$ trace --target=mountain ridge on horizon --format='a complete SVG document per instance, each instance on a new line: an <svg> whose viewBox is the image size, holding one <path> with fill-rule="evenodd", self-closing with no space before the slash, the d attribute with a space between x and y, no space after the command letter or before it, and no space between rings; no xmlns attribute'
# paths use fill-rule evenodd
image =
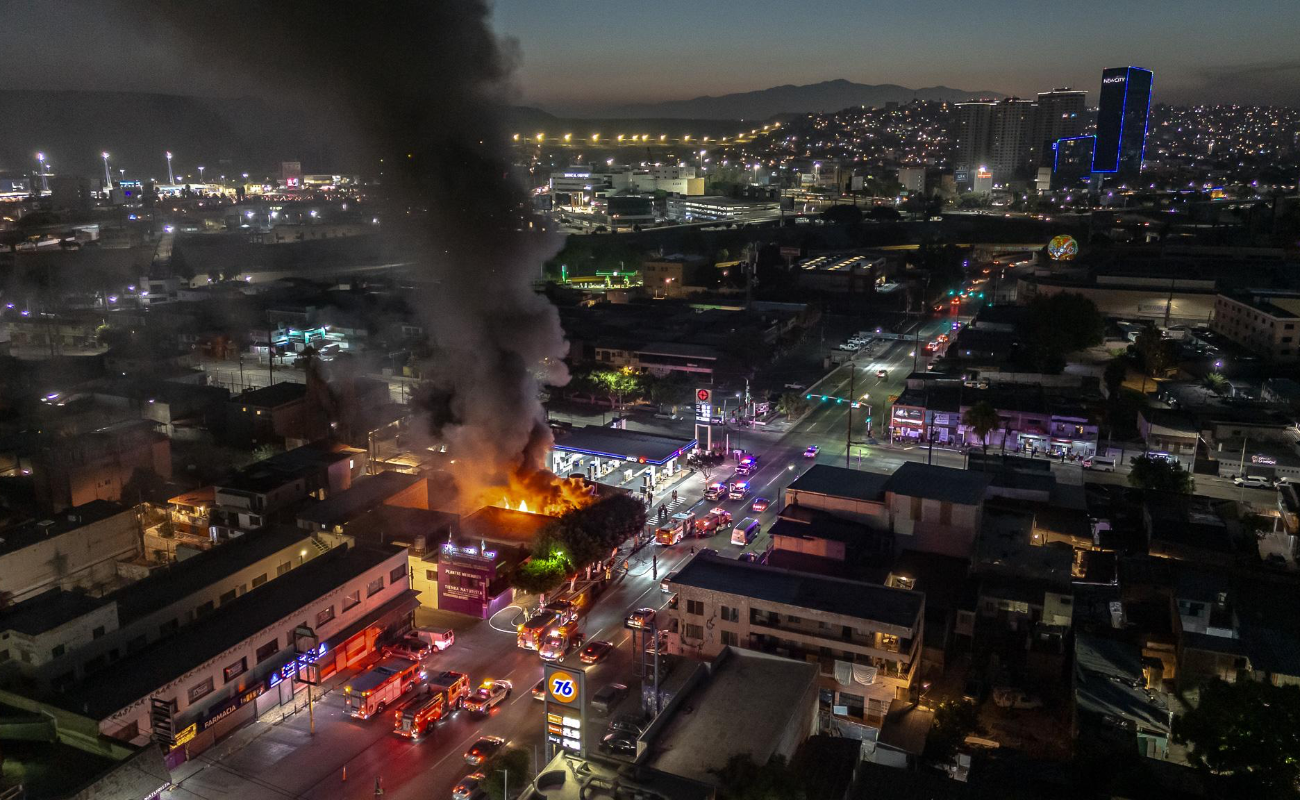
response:
<svg viewBox="0 0 1300 800"><path fill-rule="evenodd" d="M683 100L616 105L533 104L554 115L612 119L631 117L722 119L767 119L778 115L836 111L856 105L881 106L889 102L907 103L914 99L929 101L955 101L978 98L1000 99L1008 95L990 90L970 90L941 86L926 87L914 89L895 84L863 84L842 78L801 85L786 84L764 89L713 96L705 95Z"/></svg>

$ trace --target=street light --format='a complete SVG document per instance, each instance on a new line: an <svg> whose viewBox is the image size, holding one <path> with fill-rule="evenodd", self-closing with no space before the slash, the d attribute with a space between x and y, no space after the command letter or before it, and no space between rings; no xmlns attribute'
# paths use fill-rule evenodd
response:
<svg viewBox="0 0 1300 800"><path fill-rule="evenodd" d="M175 185L175 180L172 165L173 154L169 151L165 152L168 167L169 181L169 185Z"/></svg>
<svg viewBox="0 0 1300 800"><path fill-rule="evenodd" d="M109 164L109 159L110 155L106 150L101 154L104 162L106 185L107 189L111 189L112 185L111 174Z"/></svg>
<svg viewBox="0 0 1300 800"><path fill-rule="evenodd" d="M48 183L46 173L45 160L45 154L39 151L36 155L38 160L42 189L43 192L48 192Z"/></svg>
<svg viewBox="0 0 1300 800"><path fill-rule="evenodd" d="M200 182L202 183L204 180L204 175L205 167L201 165L197 167L200 174Z"/></svg>

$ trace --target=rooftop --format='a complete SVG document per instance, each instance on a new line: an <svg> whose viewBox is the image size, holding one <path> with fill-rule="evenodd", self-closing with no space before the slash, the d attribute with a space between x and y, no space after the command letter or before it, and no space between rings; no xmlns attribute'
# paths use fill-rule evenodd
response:
<svg viewBox="0 0 1300 800"><path fill-rule="evenodd" d="M315 473L339 461L351 458L364 451L338 445L310 444L280 453L249 465L224 482L218 483L217 490L240 490L252 492L270 491L295 478Z"/></svg>
<svg viewBox="0 0 1300 800"><path fill-rule="evenodd" d="M242 405L257 406L267 408L274 408L305 399L307 392L306 384L286 381L261 388L249 390L231 398L231 402Z"/></svg>
<svg viewBox="0 0 1300 800"><path fill-rule="evenodd" d="M589 425L571 431L556 440L555 449L563 451L584 453L661 465L697 444L695 440L667 436L623 429L608 428L596 425Z"/></svg>
<svg viewBox="0 0 1300 800"><path fill-rule="evenodd" d="M626 762L595 756L584 758L561 752L542 768L520 800L585 800L596 797L610 797L607 788L619 786L620 796L643 798L647 800L712 800L717 796L713 786L648 768L628 769Z"/></svg>
<svg viewBox="0 0 1300 800"><path fill-rule="evenodd" d="M298 514L299 520L315 524L323 529L329 529L355 518L368 510L384 503L395 495L424 480L421 476L391 471L357 479L350 488L314 505Z"/></svg>
<svg viewBox="0 0 1300 800"><path fill-rule="evenodd" d="M727 648L714 664L711 675L681 702L669 723L653 741L653 756L645 762L651 767L672 774L708 783L717 783L715 771L721 769L733 755L748 754L759 764L766 763L788 737L788 728L797 722L799 708L791 707L805 699L810 716L815 702L818 667L814 664L751 651ZM765 688L761 693L753 690L758 686Z"/></svg>
<svg viewBox="0 0 1300 800"><path fill-rule="evenodd" d="M861 619L870 620L903 628L912 628L918 623L925 597L920 593L849 580L791 571L723 558L701 552L680 569L671 583L677 585L736 595Z"/></svg>
<svg viewBox="0 0 1300 800"><path fill-rule="evenodd" d="M163 608L210 585L215 584L280 551L307 545L311 535L297 528L284 526L270 528L245 535L176 563L151 575L147 578L111 593L107 599L117 600L119 616L123 624Z"/></svg>
<svg viewBox="0 0 1300 800"><path fill-rule="evenodd" d="M103 500L94 500L89 503L67 509L48 519L30 521L0 531L0 556L70 532L117 515L133 513L129 507Z"/></svg>
<svg viewBox="0 0 1300 800"><path fill-rule="evenodd" d="M1078 632L1075 642L1076 668L1075 696L1080 714L1108 715L1129 720L1146 730L1168 732L1170 720L1168 705L1161 698L1145 688L1141 649L1133 643Z"/></svg>
<svg viewBox="0 0 1300 800"><path fill-rule="evenodd" d="M990 478L984 474L953 468L908 461L902 464L889 478L886 484L886 490L896 494L964 505L976 505L983 501Z"/></svg>
<svg viewBox="0 0 1300 800"><path fill-rule="evenodd" d="M56 587L31 597L14 605L0 613L0 630L10 630L32 636L36 636L55 629L69 621L85 615L104 605L108 601L77 592L66 591Z"/></svg>
<svg viewBox="0 0 1300 800"><path fill-rule="evenodd" d="M483 539L491 542L530 546L541 531L553 522L555 518L542 514L519 511L493 506L487 506L460 520L460 535L469 541Z"/></svg>
<svg viewBox="0 0 1300 800"><path fill-rule="evenodd" d="M844 497L873 502L882 502L884 490L889 477L881 474L821 464L816 464L790 484L786 489L836 497Z"/></svg>
<svg viewBox="0 0 1300 800"><path fill-rule="evenodd" d="M156 690L306 606L337 587L392 558L401 548L369 545L335 549L221 606L179 632L125 658L51 699L55 705L98 719L103 719Z"/></svg>

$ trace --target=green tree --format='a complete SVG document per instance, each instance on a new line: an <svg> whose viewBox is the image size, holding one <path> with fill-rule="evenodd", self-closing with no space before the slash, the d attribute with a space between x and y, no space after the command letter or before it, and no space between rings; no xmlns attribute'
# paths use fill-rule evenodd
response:
<svg viewBox="0 0 1300 800"><path fill-rule="evenodd" d="M782 394L778 401L778 408L779 412L785 415L788 419L792 420L800 416L807 410L809 403L805 395L792 392Z"/></svg>
<svg viewBox="0 0 1300 800"><path fill-rule="evenodd" d="M543 594L551 592L560 587L566 579L568 574L567 561L561 553L548 558L531 558L515 568L511 575L510 585L519 591L531 594Z"/></svg>
<svg viewBox="0 0 1300 800"><path fill-rule="evenodd" d="M1225 376L1218 372L1211 372L1205 376L1203 383L1206 388L1218 395L1225 395L1231 390L1231 385Z"/></svg>
<svg viewBox="0 0 1300 800"><path fill-rule="evenodd" d="M1036 297L1029 303L1027 316L1028 352L1034 366L1041 371L1060 371L1064 366L1064 357L1069 353L1101 344L1104 337L1104 317L1091 300L1079 294L1068 292Z"/></svg>
<svg viewBox="0 0 1300 800"><path fill-rule="evenodd" d="M963 413L962 422L979 437L984 452L987 453L988 441L988 434L992 431L1001 427L1002 422L995 408L988 401L982 401L970 407Z"/></svg>
<svg viewBox="0 0 1300 800"><path fill-rule="evenodd" d="M803 800L806 796L798 776L788 765L783 756L774 755L763 765L756 764L749 753L731 756L723 767L715 772L719 780L719 800Z"/></svg>
<svg viewBox="0 0 1300 800"><path fill-rule="evenodd" d="M590 373L587 377L593 386L598 387L609 399L611 403L617 403L617 407L622 407L626 398L637 399L643 396L644 385L639 376L626 370L597 370Z"/></svg>
<svg viewBox="0 0 1300 800"><path fill-rule="evenodd" d="M933 721L927 740L926 756L937 761L946 762L953 757L968 735L976 731L979 725L978 707L973 703L961 698L939 702L935 710Z"/></svg>
<svg viewBox="0 0 1300 800"><path fill-rule="evenodd" d="M1275 799L1300 797L1300 686L1275 686L1266 682L1243 678L1232 684L1217 680L1203 688L1196 708L1174 718L1172 730L1175 741L1191 746L1190 759L1198 769L1222 777L1230 792L1223 796Z"/></svg>
<svg viewBox="0 0 1300 800"><path fill-rule="evenodd" d="M1133 457L1130 461L1131 466L1128 481L1131 486L1146 490L1190 494L1194 491L1194 480L1192 474L1177 462L1169 459L1144 455Z"/></svg>
<svg viewBox="0 0 1300 800"><path fill-rule="evenodd" d="M829 207L820 215L828 224L840 224L851 225L861 223L864 217L863 212L854 205L840 204Z"/></svg>
<svg viewBox="0 0 1300 800"><path fill-rule="evenodd" d="M531 757L526 749L508 747L500 752L482 768L486 778L483 784L483 788L490 800L505 800L510 797L517 797L528 784L532 777L531 770Z"/></svg>

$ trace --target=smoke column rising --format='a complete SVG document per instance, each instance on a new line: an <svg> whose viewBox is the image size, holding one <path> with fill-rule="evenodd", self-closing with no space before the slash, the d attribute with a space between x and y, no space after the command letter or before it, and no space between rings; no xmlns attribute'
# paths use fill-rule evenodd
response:
<svg viewBox="0 0 1300 800"><path fill-rule="evenodd" d="M457 455L456 476L463 497L478 499L486 487L536 483L551 437L538 396L538 378L557 386L569 380L562 360L568 349L555 308L531 289L540 264L560 243L525 233L528 195L509 175L507 135L499 119L516 53L512 43L499 41L487 27L488 7L477 0L351 2L226 0L220 3L125 3L122 11L160 40L180 43L178 58L205 60L212 70L230 71L242 85L261 84L260 93L283 97L307 108L304 125L327 126L359 146L382 176L385 194L401 198L428 226L420 230L420 251L437 286L408 299L433 334L437 355L427 374L435 391L433 425Z"/></svg>

